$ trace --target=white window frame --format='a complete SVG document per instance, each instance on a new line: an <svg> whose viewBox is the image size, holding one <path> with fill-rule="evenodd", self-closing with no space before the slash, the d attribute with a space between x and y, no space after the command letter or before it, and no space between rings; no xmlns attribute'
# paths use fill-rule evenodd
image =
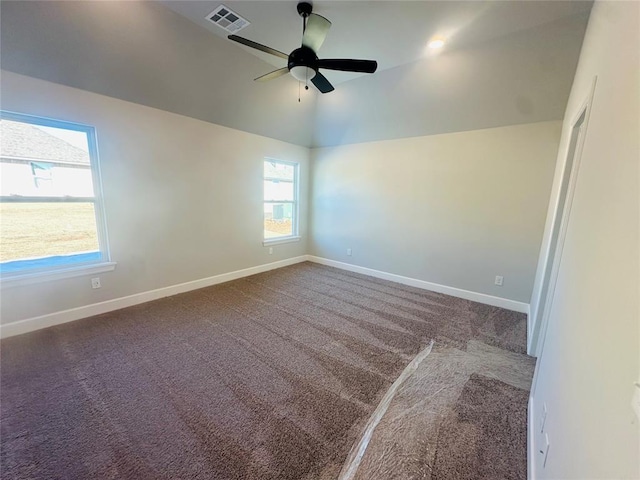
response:
<svg viewBox="0 0 640 480"><path fill-rule="evenodd" d="M81 199L93 203L96 220L96 230L99 249L101 256L100 260L83 263L72 263L8 272L0 272L0 288L12 287L72 277L95 274L115 270L116 263L111 261L102 191L102 183L95 128L92 126L60 120L20 113L0 110L0 119L81 132L86 134L87 138L94 194L92 198L88 197ZM4 201L1 196L0 201Z"/></svg>
<svg viewBox="0 0 640 480"><path fill-rule="evenodd" d="M263 245L268 246L299 241L301 237L299 235L299 172L300 164L297 162L287 161L265 157L262 163L262 178L263 192L262 196L263 216ZM280 164L294 167L293 194L293 202L273 199L269 200L265 199L264 190L264 181L267 179L264 174L264 164L268 162ZM264 238L264 205L268 203L292 203L292 235L271 238Z"/></svg>

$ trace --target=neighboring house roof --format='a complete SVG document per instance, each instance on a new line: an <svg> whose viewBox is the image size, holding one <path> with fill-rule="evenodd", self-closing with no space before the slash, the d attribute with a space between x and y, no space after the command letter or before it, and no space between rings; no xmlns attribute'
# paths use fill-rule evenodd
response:
<svg viewBox="0 0 640 480"><path fill-rule="evenodd" d="M265 166L264 173L266 178L282 180L286 180L293 181L293 168L284 169L276 167L274 162L270 162L265 160Z"/></svg>
<svg viewBox="0 0 640 480"><path fill-rule="evenodd" d="M0 157L18 158L89 165L90 161L89 154L81 149L40 129L26 123L4 120L0 120Z"/></svg>

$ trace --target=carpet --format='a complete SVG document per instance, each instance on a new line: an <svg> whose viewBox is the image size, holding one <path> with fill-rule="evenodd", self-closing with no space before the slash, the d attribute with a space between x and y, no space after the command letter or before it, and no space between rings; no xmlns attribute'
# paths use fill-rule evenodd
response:
<svg viewBox="0 0 640 480"><path fill-rule="evenodd" d="M465 350L472 339L510 352L524 352L525 315L315 264L303 263L1 341L0 415L1 427L1 478L52 478L322 479L336 478L350 450L381 398L410 360L433 339L440 346Z"/></svg>
<svg viewBox="0 0 640 480"><path fill-rule="evenodd" d="M373 434L353 480L383 479L388 480L439 480L443 478L457 478L446 474L467 466L474 466L479 462L491 462L493 457L506 459L514 472L526 471L526 457L517 441L512 441L513 429L508 429L500 438L509 442L501 447L491 443L494 439L485 440L490 446L479 460L478 453L471 445L443 441L450 429L455 432L455 426L449 419L456 410L470 379L475 377L490 378L525 392L529 390L535 366L535 359L472 339L462 349L442 344L435 344L428 356L419 366L412 375L403 382ZM517 408L510 420L521 426L526 426L527 395L499 399L504 402L511 401L515 403L505 408ZM495 402L489 390L482 390L477 398L479 402ZM454 460L452 468L441 468L444 460ZM515 479L519 477L506 475L494 478L503 480ZM436 453L440 464L436 469ZM482 420L472 416L471 421ZM503 454L506 448L508 455Z"/></svg>
<svg viewBox="0 0 640 480"><path fill-rule="evenodd" d="M465 385L453 409L440 426L436 450L433 477L444 480L482 480L508 479L527 480L526 462L521 461L526 458L527 430L526 426L528 391L517 388L495 379L473 374Z"/></svg>

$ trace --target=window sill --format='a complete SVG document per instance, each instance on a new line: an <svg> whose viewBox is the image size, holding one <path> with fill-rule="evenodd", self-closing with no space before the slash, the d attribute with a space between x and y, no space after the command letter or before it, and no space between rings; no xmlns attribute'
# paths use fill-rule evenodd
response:
<svg viewBox="0 0 640 480"><path fill-rule="evenodd" d="M52 270L28 273L7 275L0 278L0 287L1 289L21 286L69 278L106 272L114 270L117 264L116 262L103 262L91 264L82 265Z"/></svg>
<svg viewBox="0 0 640 480"><path fill-rule="evenodd" d="M267 246L281 244L296 242L300 241L301 237L299 236L290 236L286 237L279 237L271 239L264 239L263 242L263 246Z"/></svg>

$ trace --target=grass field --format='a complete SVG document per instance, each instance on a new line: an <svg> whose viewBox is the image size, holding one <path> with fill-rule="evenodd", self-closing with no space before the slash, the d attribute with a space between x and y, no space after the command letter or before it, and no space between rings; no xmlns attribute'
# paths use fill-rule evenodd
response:
<svg viewBox="0 0 640 480"><path fill-rule="evenodd" d="M287 220L277 221L270 219L264 219L264 238L272 238L287 235L292 235L292 224L291 220Z"/></svg>
<svg viewBox="0 0 640 480"><path fill-rule="evenodd" d="M93 203L0 203L0 262L54 255L94 251L99 249L95 223L94 207Z"/></svg>
<svg viewBox="0 0 640 480"><path fill-rule="evenodd" d="M99 249L93 203L89 203L0 203L0 262L56 255L95 251ZM277 221L265 219L264 227L265 239L292 234L292 220Z"/></svg>

